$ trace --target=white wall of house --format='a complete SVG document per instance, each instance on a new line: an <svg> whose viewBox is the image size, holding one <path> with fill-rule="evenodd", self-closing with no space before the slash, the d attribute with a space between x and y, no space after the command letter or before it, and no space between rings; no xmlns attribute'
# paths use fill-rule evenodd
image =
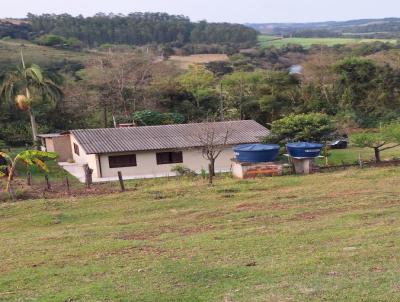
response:
<svg viewBox="0 0 400 302"><path fill-rule="evenodd" d="M102 177L116 177L118 171L121 171L124 176L134 176L139 178L162 177L176 175L171 172L171 168L178 164L166 164L158 165L156 158L156 151L148 151L146 152L129 152L123 153L101 154L100 157ZM186 150L182 150L183 160L181 164L198 173L203 169L207 171L209 162L202 157L201 149L190 149ZM109 156L122 155L126 154L135 154L136 158L137 166L133 167L115 168L109 168ZM223 150L218 158L217 157L215 168L217 172L228 172L231 168L231 160L234 156L232 147L228 147ZM163 150L162 152L167 152Z"/></svg>
<svg viewBox="0 0 400 302"><path fill-rule="evenodd" d="M86 154L86 153L82 147L77 141L73 135L70 135L71 139L71 144L72 154L74 162L80 164L85 165L83 164L88 164L89 168L94 170L93 171L93 177L98 178L100 178L99 159L98 155L94 154ZM74 146L74 144L78 145L79 149L79 155L75 153Z"/></svg>

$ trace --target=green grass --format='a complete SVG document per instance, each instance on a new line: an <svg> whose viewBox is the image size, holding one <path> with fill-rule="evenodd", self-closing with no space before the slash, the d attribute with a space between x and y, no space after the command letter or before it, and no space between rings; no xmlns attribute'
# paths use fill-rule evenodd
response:
<svg viewBox="0 0 400 302"><path fill-rule="evenodd" d="M374 161L375 157L374 156L374 152L372 148L367 148L349 147L351 148L340 150L329 150L329 164L334 165L339 165L343 163L352 164L358 162L360 155L363 161ZM400 157L400 147L395 148L391 149L381 152L381 156L383 160L386 160ZM319 163L326 162L323 160L319 160Z"/></svg>
<svg viewBox="0 0 400 302"><path fill-rule="evenodd" d="M84 52L61 50L49 47L37 45L24 40L0 40L0 65L16 64L20 64L20 51L23 50L25 61L29 63L35 63L42 66L49 66L54 63L66 60L84 62L94 55Z"/></svg>
<svg viewBox="0 0 400 302"><path fill-rule="evenodd" d="M396 39L367 39L345 38L282 38L274 36L264 35L260 35L258 39L260 46L264 48L274 46L278 48L284 47L289 44L297 44L301 45L306 48L309 48L310 46L315 44L320 45L335 46L333 45L344 44L346 45L351 44L368 43L378 41L396 43Z"/></svg>
<svg viewBox="0 0 400 302"><path fill-rule="evenodd" d="M129 182L130 192L101 197L71 198L55 200L34 200L0 205L0 300L5 301L397 301L400 293L399 267L400 253L400 186L400 168L384 168L345 171L301 177L290 176L241 181L219 176L214 187L210 187L200 179L160 179Z"/></svg>

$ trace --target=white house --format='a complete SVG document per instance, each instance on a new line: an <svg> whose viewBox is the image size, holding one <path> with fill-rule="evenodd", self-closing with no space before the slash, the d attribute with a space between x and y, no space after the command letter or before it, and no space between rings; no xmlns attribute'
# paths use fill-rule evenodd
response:
<svg viewBox="0 0 400 302"><path fill-rule="evenodd" d="M49 135L41 135L47 141L46 146L53 146L49 151L64 149L63 156L65 160L65 153L69 151L69 162L74 162L74 166L87 164L93 171L94 181L112 180L116 178L119 170L126 179L174 176L170 169L177 164L181 164L194 171L200 173L202 169L207 170L208 162L203 156L203 151L210 144L222 149L220 156L216 159L215 168L216 172L225 172L231 170L231 159L235 156L232 149L233 145L259 142L260 138L268 135L269 131L263 126L252 120L239 121L154 126L96 129L72 130L61 135L68 136L70 145L65 146L65 138L62 146L57 146L57 140L50 142L53 137L59 139L59 136ZM69 164L60 164L68 168Z"/></svg>

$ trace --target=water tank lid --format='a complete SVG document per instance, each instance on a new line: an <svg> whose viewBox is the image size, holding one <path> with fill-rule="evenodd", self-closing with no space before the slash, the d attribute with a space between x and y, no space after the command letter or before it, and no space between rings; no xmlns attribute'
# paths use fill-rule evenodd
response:
<svg viewBox="0 0 400 302"><path fill-rule="evenodd" d="M297 142L295 143L288 143L286 146L290 148L321 148L324 146L321 144L316 143L302 142Z"/></svg>
<svg viewBox="0 0 400 302"><path fill-rule="evenodd" d="M279 145L267 144L247 144L243 145L239 145L234 148L234 151L248 151L253 152L260 151L279 150Z"/></svg>

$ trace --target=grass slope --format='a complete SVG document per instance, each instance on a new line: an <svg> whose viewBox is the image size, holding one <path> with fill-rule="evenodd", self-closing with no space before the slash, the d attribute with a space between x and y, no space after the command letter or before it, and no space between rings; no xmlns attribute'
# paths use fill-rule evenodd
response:
<svg viewBox="0 0 400 302"><path fill-rule="evenodd" d="M0 40L0 67L3 63L4 65L13 64L11 65L19 64L21 59L20 54L21 49L23 50L24 56L26 62L33 62L42 66L48 66L56 62L59 62L64 60L70 60L83 62L89 59L91 55L90 53L73 51L61 50L49 47L37 45L24 40Z"/></svg>
<svg viewBox="0 0 400 302"><path fill-rule="evenodd" d="M350 170L331 174L321 174L304 177L292 176L241 181L220 177L212 188L200 179L163 179L129 182L130 192L101 197L52 200L38 200L0 205L0 300L7 301L397 301L400 293L399 267L400 239L400 168L386 168L382 169Z"/></svg>
<svg viewBox="0 0 400 302"><path fill-rule="evenodd" d="M289 44L297 44L301 45L306 48L308 48L312 45L316 44L319 45L323 45L332 46L340 44L351 44L368 43L377 41L386 42L396 43L396 39L365 39L343 38L282 38L274 36L266 35L260 35L258 39L260 46L264 48L274 46L278 48L284 47Z"/></svg>

